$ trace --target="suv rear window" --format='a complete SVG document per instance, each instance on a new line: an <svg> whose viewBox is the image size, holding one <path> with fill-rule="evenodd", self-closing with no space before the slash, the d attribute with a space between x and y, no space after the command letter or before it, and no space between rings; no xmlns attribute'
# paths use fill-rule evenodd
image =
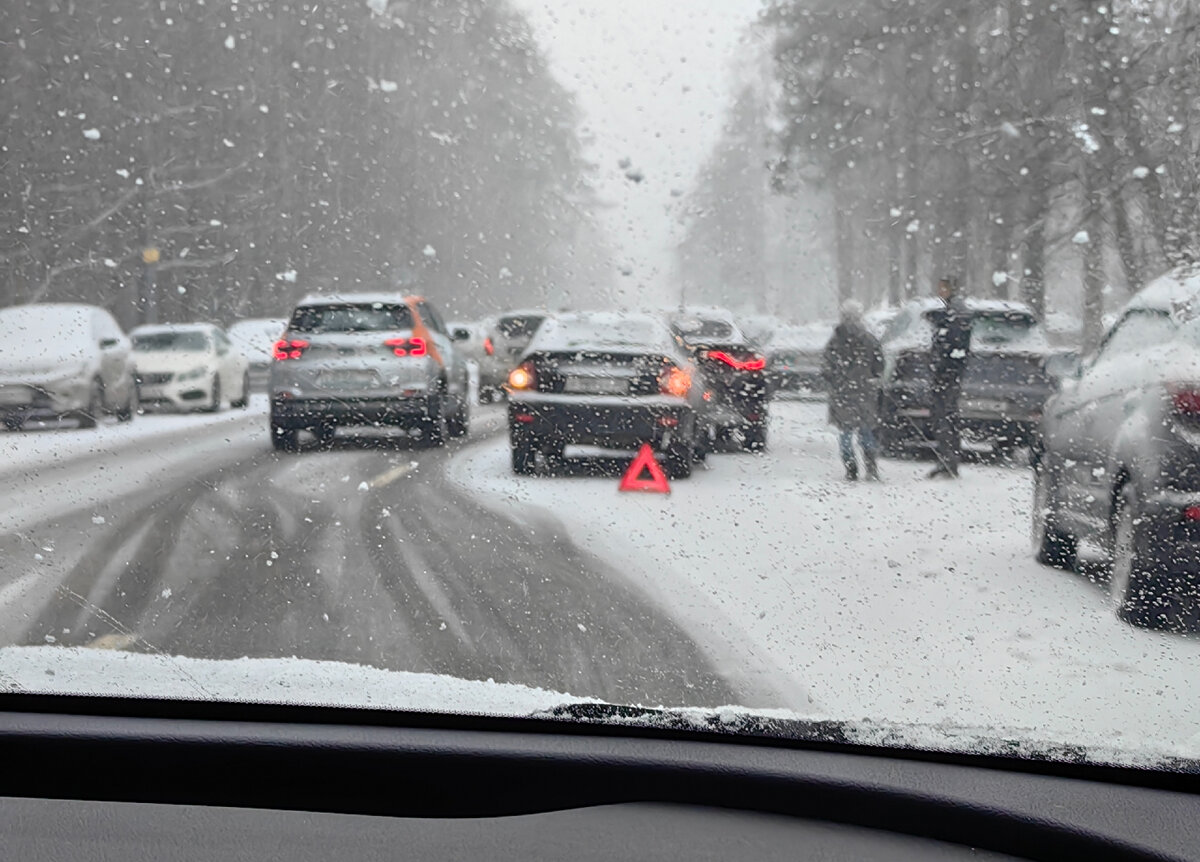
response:
<svg viewBox="0 0 1200 862"><path fill-rule="evenodd" d="M406 304L372 304L359 304L303 306L296 309L290 327L292 331L310 333L394 331L413 328L412 312Z"/></svg>

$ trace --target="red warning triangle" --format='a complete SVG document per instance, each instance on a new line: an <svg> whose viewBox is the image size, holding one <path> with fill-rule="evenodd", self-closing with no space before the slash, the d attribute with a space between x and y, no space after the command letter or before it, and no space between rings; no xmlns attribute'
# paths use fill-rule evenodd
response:
<svg viewBox="0 0 1200 862"><path fill-rule="evenodd" d="M624 475L619 486L619 491L642 491L658 493L669 493L670 489L666 476L657 461L652 448L648 443L644 443L630 466ZM650 478L642 478L644 473L648 473Z"/></svg>

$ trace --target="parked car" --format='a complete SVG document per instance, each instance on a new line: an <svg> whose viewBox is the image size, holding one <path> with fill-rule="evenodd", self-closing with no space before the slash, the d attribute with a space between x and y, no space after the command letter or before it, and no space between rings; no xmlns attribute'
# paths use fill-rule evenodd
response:
<svg viewBox="0 0 1200 862"><path fill-rule="evenodd" d="M29 419L75 418L81 427L92 428L103 413L113 413L122 422L131 420L136 409L137 399L130 342L115 319L104 309L85 304L45 303L0 308L0 420L8 430L17 430Z"/></svg>
<svg viewBox="0 0 1200 862"><path fill-rule="evenodd" d="M484 355L481 363L480 374L481 399L487 401L503 396L505 383L510 372L514 368L540 327L549 315L545 310L516 310L502 314L489 322L483 343Z"/></svg>
<svg viewBox="0 0 1200 862"><path fill-rule="evenodd" d="M441 445L447 436L458 437L467 434L469 418L468 367L436 309L422 297L380 294L312 295L297 304L283 337L276 342L269 386L271 435L275 449L296 450L300 430L312 431L324 445L332 441L340 425L397 425L420 429L432 445Z"/></svg>
<svg viewBox="0 0 1200 862"><path fill-rule="evenodd" d="M227 335L234 348L246 356L249 362L251 390L256 391L264 391L268 382L271 365L273 361L273 345L282 335L288 322L281 318L256 318L236 321L227 328Z"/></svg>
<svg viewBox="0 0 1200 862"><path fill-rule="evenodd" d="M708 381L710 398L718 408L723 406L726 419L717 426L718 438L724 443L733 443L749 451L762 451L766 447L768 411L767 403L766 358L741 330L731 312L720 308L694 307L681 310L670 315L670 326L679 343L691 354Z"/></svg>
<svg viewBox="0 0 1200 862"><path fill-rule="evenodd" d="M206 323L146 325L135 328L132 334L139 402L144 409L163 408L185 411L195 410L218 411L227 397L232 408L247 407L250 393L249 361L245 355L234 347L221 327Z"/></svg>
<svg viewBox="0 0 1200 862"><path fill-rule="evenodd" d="M972 322L971 351L965 368L959 405L962 430L966 439L988 444L1002 452L1012 452L1037 440L1044 404L1056 387L1045 366L1052 350L1033 311L1023 303L994 300L966 299ZM942 306L937 298L911 301L888 325L883 344L886 362L880 409L879 438L884 451L893 455L914 447L928 447L932 442L930 382L932 369L930 352L933 333L931 319Z"/></svg>
<svg viewBox="0 0 1200 862"><path fill-rule="evenodd" d="M1123 620L1140 625L1175 626L1200 602L1200 266L1175 271L1152 282L1130 300L1096 352L1047 404L1040 443L1034 454L1033 548L1040 562L1063 568L1073 566L1080 543L1086 540L1106 551L1112 562L1108 582L1115 611Z"/></svg>
<svg viewBox="0 0 1200 862"><path fill-rule="evenodd" d="M776 330L764 347L768 393L772 396L784 394L798 395L825 392L826 385L822 375L822 360L824 349L832 334L835 324L827 321L809 324L783 327Z"/></svg>
<svg viewBox="0 0 1200 862"><path fill-rule="evenodd" d="M509 376L507 387L509 395L508 418L513 472L524 475L536 471L539 459L561 459L567 445L583 445L628 450L649 442L662 457L665 473L674 479L690 476L694 460L706 457L713 440L712 408L704 396L708 389L705 377L660 319L648 314L583 312L556 317L545 323Z"/></svg>

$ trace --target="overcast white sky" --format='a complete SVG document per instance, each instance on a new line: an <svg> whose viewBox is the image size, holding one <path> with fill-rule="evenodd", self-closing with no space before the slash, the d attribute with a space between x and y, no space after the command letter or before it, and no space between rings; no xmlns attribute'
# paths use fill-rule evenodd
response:
<svg viewBox="0 0 1200 862"><path fill-rule="evenodd" d="M731 94L731 74L739 40L762 6L762 0L512 0L527 13L559 79L576 94L586 132L592 140L587 153L598 166L596 180L600 196L608 204L603 219L620 258L613 263L629 265L633 282L648 287L666 277L680 233L675 222L684 198L671 195L688 191L717 137L722 116ZM624 159L645 178L639 183L629 181L619 163Z"/></svg>

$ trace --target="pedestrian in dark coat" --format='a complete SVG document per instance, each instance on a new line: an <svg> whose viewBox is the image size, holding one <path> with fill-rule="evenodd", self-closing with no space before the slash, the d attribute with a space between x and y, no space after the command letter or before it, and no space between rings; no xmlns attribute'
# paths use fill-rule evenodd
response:
<svg viewBox="0 0 1200 862"><path fill-rule="evenodd" d="M939 280L938 295L944 306L932 316L933 334L931 349L931 419L935 441L935 453L939 462L929 478L957 478L961 459L961 438L959 406L963 374L970 351L971 329L971 315L959 293L957 283L952 277Z"/></svg>
<svg viewBox="0 0 1200 862"><path fill-rule="evenodd" d="M850 299L842 305L840 321L824 350L822 368L829 395L829 421L840 430L840 452L848 481L857 480L859 473L853 438L857 432L867 479L878 480L877 453L878 447L874 431L878 418L881 379L884 363L880 341L864 326L862 304Z"/></svg>

